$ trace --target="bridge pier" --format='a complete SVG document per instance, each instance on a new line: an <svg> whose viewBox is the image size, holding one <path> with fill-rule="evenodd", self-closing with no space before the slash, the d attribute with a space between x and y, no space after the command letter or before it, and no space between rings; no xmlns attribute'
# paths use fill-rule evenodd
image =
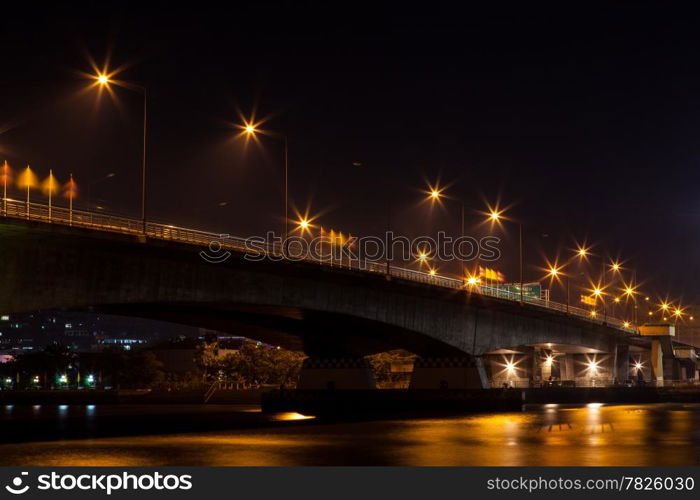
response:
<svg viewBox="0 0 700 500"><path fill-rule="evenodd" d="M618 382L623 383L627 380L632 378L630 366L630 350L628 344L617 344L615 350L615 367L614 372Z"/></svg>
<svg viewBox="0 0 700 500"><path fill-rule="evenodd" d="M343 358L327 358L311 357L304 360L301 369L297 389L304 390L358 390L377 389L369 361L365 359L349 357Z"/></svg>
<svg viewBox="0 0 700 500"><path fill-rule="evenodd" d="M575 380L576 376L574 354L567 353L559 357L558 361L560 366L560 377L562 381L571 381Z"/></svg>
<svg viewBox="0 0 700 500"><path fill-rule="evenodd" d="M417 358L415 362L408 389L462 389L489 388L490 384L481 358L473 357L464 357L460 358Z"/></svg>

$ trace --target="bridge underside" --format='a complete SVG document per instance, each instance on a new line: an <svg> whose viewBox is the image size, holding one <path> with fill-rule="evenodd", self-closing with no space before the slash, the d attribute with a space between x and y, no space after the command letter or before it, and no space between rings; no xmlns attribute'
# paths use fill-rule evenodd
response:
<svg viewBox="0 0 700 500"><path fill-rule="evenodd" d="M437 339L392 325L381 323L364 318L328 312L285 307L243 304L203 303L179 304L121 304L90 307L89 311L167 321L235 334L292 350L302 351L310 356L327 357L360 357L396 349L403 349L422 356L438 357L463 356L464 352Z"/></svg>

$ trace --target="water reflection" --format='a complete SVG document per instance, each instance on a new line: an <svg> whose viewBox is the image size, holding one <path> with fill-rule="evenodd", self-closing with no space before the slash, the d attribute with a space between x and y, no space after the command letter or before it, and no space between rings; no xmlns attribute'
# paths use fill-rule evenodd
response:
<svg viewBox="0 0 700 500"><path fill-rule="evenodd" d="M527 408L524 412L427 419L404 419L368 422L326 423L292 413L255 417L267 420L264 427L183 434L133 436L0 445L0 461L2 465L156 465L422 465L538 465L549 466L564 465L615 466L663 465L667 466L700 465L700 405L603 406L571 407L558 405ZM89 411L82 407L84 419L99 423L99 418L89 417L108 410L98 407ZM66 409L54 408L54 412L73 414L79 410L73 407ZM246 413L230 413L231 427L235 426L236 418ZM138 425L139 416L128 418L129 425ZM5 409L4 419L13 418Z"/></svg>

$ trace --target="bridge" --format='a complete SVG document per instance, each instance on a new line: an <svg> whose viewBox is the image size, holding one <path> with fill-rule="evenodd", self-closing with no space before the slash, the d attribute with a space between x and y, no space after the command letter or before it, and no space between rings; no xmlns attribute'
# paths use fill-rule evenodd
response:
<svg viewBox="0 0 700 500"><path fill-rule="evenodd" d="M418 354L410 384L417 388L458 387L485 387L553 377L583 384L602 384L632 378L635 362L646 358L646 378L662 378L669 349L656 349L655 362L648 339L641 338L633 327L614 317L594 317L586 310L485 285L472 286L461 280L379 263L332 263L313 259L287 260L279 245L251 248L244 239L170 225L105 214L6 199L0 220L0 312L13 313L63 308L157 319L234 333L290 349L303 350L307 355L299 387L373 388L365 355L400 348ZM199 254L214 242L231 255L217 264L202 259Z"/></svg>

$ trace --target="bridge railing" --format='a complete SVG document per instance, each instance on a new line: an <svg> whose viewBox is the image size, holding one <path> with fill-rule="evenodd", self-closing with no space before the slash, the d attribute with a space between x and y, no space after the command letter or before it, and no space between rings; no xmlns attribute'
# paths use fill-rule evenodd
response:
<svg viewBox="0 0 700 500"><path fill-rule="evenodd" d="M163 240L181 242L210 248L214 241L222 249L246 253L262 253L284 259L283 249L279 243L263 245L257 245L253 250L246 239L204 231L153 222L145 222L128 217L56 206L28 202L7 198L0 207L3 216L38 221L47 223L74 226L118 233L137 235L144 234L148 237ZM442 288L461 289L484 295L528 304L545 309L558 311L593 323L609 325L634 334L635 328L617 318L598 313L594 314L589 310L525 294L521 296L519 291L508 290L486 284L469 285L463 280L448 277L376 262L360 262L349 259L345 261L315 259L310 257L302 259L319 264L378 274L388 274L395 278L437 286Z"/></svg>

